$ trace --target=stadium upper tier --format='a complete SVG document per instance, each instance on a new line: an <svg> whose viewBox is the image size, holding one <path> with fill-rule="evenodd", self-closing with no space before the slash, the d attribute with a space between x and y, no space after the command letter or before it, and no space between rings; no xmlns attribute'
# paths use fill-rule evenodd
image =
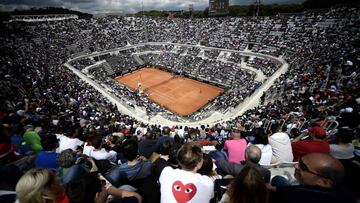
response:
<svg viewBox="0 0 360 203"><path fill-rule="evenodd" d="M2 75L1 88L2 109L15 111L22 108L25 98L34 105L34 112L58 115L65 113L75 118L85 118L94 121L109 117L126 117L118 112L110 101L62 65L70 59L94 53L101 53L118 48L123 48L116 54L101 54L96 57L85 57L69 62L76 70L87 71L88 75L103 83L122 98L130 98L129 107L146 105L146 111L149 117L155 117L159 111L158 105L150 104L119 85L115 87L109 76L128 71L138 65L148 64L170 68L175 72L187 74L210 82L219 83L230 89L216 100L212 105L224 109L235 107L255 90L263 81L256 81L254 72L238 67L246 67L261 72L264 78L270 78L279 68L280 64L266 58L243 55L240 51L266 54L288 62L289 68L262 97L262 101L271 102L271 108L255 109L244 112L237 112L236 115L245 114L226 121L227 126L248 119L247 115L255 113L253 117L260 121L274 111L283 114L300 111L300 116L310 109L340 109L345 102L345 97L339 97L348 92L348 87L352 87L353 100L359 97L357 76L359 50L354 42L358 39L359 20L356 9L346 8L336 8L325 11L305 12L303 14L267 17L181 19L136 17L106 18L85 20L79 19L62 21L29 23L15 22L7 24L7 28L0 35L1 53L0 60ZM174 119L178 119L168 112L163 112L164 116ZM206 112L203 114L193 119L198 120L208 116ZM100 68L87 68L100 62ZM215 122L223 123L222 119ZM248 81L243 84L238 81Z"/></svg>

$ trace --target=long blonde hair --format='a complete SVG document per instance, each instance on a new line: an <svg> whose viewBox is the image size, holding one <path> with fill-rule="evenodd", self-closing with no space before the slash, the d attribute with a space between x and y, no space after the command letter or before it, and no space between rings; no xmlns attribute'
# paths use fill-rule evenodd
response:
<svg viewBox="0 0 360 203"><path fill-rule="evenodd" d="M64 194L64 189L56 179L55 172L49 169L31 169L23 175L18 182L16 186L16 192L20 203L43 203L54 202L60 197Z"/></svg>

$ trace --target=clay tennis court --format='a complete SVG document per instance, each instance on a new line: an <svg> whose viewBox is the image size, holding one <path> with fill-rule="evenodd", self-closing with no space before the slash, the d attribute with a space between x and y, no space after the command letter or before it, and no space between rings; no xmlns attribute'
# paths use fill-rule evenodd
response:
<svg viewBox="0 0 360 203"><path fill-rule="evenodd" d="M172 74L155 68L144 68L123 76L119 76L114 79L134 90L138 89L138 85L140 82L144 91L149 97L154 102L165 107L171 111L179 115L184 116L190 115L197 111L224 91L222 88L211 85L187 78L181 77L176 77Z"/></svg>

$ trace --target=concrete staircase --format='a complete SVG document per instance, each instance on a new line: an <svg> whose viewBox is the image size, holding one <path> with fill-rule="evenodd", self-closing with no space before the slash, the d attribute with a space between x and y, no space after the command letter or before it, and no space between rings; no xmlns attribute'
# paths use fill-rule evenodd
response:
<svg viewBox="0 0 360 203"><path fill-rule="evenodd" d="M144 62L138 55L134 54L135 55L132 55L134 59L138 64L139 65L144 65L145 63Z"/></svg>
<svg viewBox="0 0 360 203"><path fill-rule="evenodd" d="M103 63L103 67L106 72L108 76L114 75L115 73L113 69L111 67L108 62L104 62L106 63Z"/></svg>

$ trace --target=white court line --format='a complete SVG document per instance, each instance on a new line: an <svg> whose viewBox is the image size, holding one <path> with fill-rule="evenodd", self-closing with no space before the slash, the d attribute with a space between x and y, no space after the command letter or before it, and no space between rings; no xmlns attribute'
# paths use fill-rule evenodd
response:
<svg viewBox="0 0 360 203"><path fill-rule="evenodd" d="M136 84L140 82L143 84L144 84L148 83L147 84L151 83L150 84L149 86L144 86L144 89L151 88L151 87L161 83L167 80L171 79L171 77L165 80L160 80L160 82L158 83L154 82L150 80L146 80L146 82L145 83L141 80L138 79L141 77L135 76L137 77L133 76L134 78L129 80L132 82L135 82ZM157 75L156 78L163 78L161 77ZM151 74L155 75L154 74L156 75L156 73L151 73ZM156 80L155 78L154 80Z"/></svg>
<svg viewBox="0 0 360 203"><path fill-rule="evenodd" d="M171 97L167 95L169 94L164 94L164 93L158 90L154 89L151 88L151 86L148 90L148 91L153 92L159 96L160 97L165 98L170 101L175 103L180 102L178 101L182 99L174 99ZM184 89L185 87L184 85L180 84L174 88L169 88L171 87L164 85L167 83L163 83L165 84L161 84L170 89L172 89L168 92L172 92L176 91L180 89ZM200 89L198 88L196 89L191 89L193 90L186 92L188 93L184 95L180 98L182 98L192 92L197 91ZM168 82L172 81L170 80L168 81L166 82ZM176 78L171 78L174 79ZM150 95L152 94L151 92Z"/></svg>
<svg viewBox="0 0 360 203"><path fill-rule="evenodd" d="M182 100L183 97L185 97L191 93L194 92L200 91L200 88L196 88L195 90L193 87L191 91L186 91L186 94L184 94L180 97L181 99L173 99L169 96L166 96L169 94L165 94L160 91L155 91L157 90L152 89L152 91L156 92L158 96L163 97L163 98L168 97L170 101L175 102L181 103L178 101L181 100ZM172 90L170 92L178 91L180 89L185 89L185 88L187 85L186 86L182 84L179 84L179 86L177 86L174 88L169 88L168 86L164 86L166 87ZM202 105L198 105L201 107L209 103L208 100L209 99L211 98L207 98L207 100L203 100L205 103ZM171 81L170 79L169 83ZM198 109L200 108L195 108Z"/></svg>
<svg viewBox="0 0 360 203"><path fill-rule="evenodd" d="M150 89L150 91L155 92L158 96L168 99L166 100L170 100L170 101L175 103L176 102L178 101L176 100L175 100L163 93L160 92L162 91L153 90L155 89ZM151 92L150 95L152 94Z"/></svg>

